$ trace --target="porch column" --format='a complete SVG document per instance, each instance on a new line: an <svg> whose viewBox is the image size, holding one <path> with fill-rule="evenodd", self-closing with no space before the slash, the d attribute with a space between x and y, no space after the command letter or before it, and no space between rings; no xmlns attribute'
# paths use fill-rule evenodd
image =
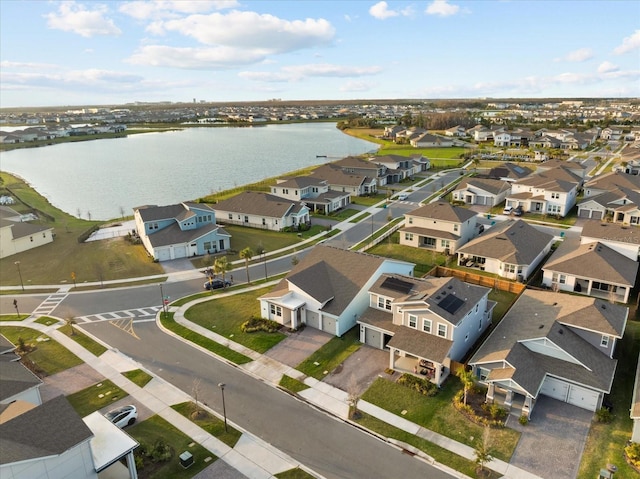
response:
<svg viewBox="0 0 640 479"><path fill-rule="evenodd" d="M591 295L592 284L593 282L594 281L590 280L588 281L587 294L587 295Z"/></svg>
<svg viewBox="0 0 640 479"><path fill-rule="evenodd" d="M292 330L296 330L298 329L297 318L297 309L294 309L290 311L291 316L291 323L292 327L291 328Z"/></svg>
<svg viewBox="0 0 640 479"><path fill-rule="evenodd" d="M126 458L127 466L129 473L129 478L132 479L138 479L137 471L135 463L134 455L133 451L131 451L127 454Z"/></svg>
<svg viewBox="0 0 640 479"><path fill-rule="evenodd" d="M532 404L532 398L529 396L525 396L525 399L522 410L522 414L526 416L526 417L530 419Z"/></svg>
<svg viewBox="0 0 640 479"><path fill-rule="evenodd" d="M486 401L490 403L494 402L495 387L494 383L489 383L486 395Z"/></svg>
<svg viewBox="0 0 640 479"><path fill-rule="evenodd" d="M507 390L505 401L504 403L507 407L511 408L513 399L513 391L509 390Z"/></svg>
<svg viewBox="0 0 640 479"><path fill-rule="evenodd" d="M390 352L389 367L391 370L395 369L395 350L394 348L390 348Z"/></svg>

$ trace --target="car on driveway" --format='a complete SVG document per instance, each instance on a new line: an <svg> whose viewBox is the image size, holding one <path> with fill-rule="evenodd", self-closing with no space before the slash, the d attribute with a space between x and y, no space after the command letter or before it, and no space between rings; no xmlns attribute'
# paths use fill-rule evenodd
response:
<svg viewBox="0 0 640 479"><path fill-rule="evenodd" d="M136 407L133 405L129 405L121 407L111 410L104 415L108 419L114 424L120 428L124 428L125 426L129 426L134 424L138 416Z"/></svg>
<svg viewBox="0 0 640 479"><path fill-rule="evenodd" d="M224 281L220 279L212 279L204 283L204 289L206 290L210 290L226 288L226 287L231 286L231 283L227 280Z"/></svg>
<svg viewBox="0 0 640 479"><path fill-rule="evenodd" d="M523 212L523 210L522 206L518 206L513 210L513 214L516 216L522 216Z"/></svg>
<svg viewBox="0 0 640 479"><path fill-rule="evenodd" d="M511 206L506 206L503 211L503 214L506 215L510 215L513 211L513 207Z"/></svg>

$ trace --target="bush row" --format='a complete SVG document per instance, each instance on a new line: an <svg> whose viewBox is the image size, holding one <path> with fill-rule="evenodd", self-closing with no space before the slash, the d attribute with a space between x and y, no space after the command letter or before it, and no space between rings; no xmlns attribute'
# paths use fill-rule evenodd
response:
<svg viewBox="0 0 640 479"><path fill-rule="evenodd" d="M416 391L423 395L428 396L432 396L436 395L438 391L438 387L433 383L429 381L422 379L410 374L404 373L397 381L397 383L408 388Z"/></svg>
<svg viewBox="0 0 640 479"><path fill-rule="evenodd" d="M271 333L276 332L280 329L281 325L275 321L267 319L255 317L252 317L241 325L242 332L249 333L260 331L263 331Z"/></svg>

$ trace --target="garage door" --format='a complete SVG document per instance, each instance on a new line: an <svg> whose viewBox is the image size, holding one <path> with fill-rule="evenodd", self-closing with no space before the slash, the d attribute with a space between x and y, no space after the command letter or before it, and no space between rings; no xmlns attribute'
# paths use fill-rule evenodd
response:
<svg viewBox="0 0 640 479"><path fill-rule="evenodd" d="M603 215L604 214L600 211L593 211L592 214L591 218L594 219L598 219L598 220L602 219Z"/></svg>
<svg viewBox="0 0 640 479"><path fill-rule="evenodd" d="M382 333L376 330L367 327L365 330L365 344L376 348L381 349L382 343Z"/></svg>
<svg viewBox="0 0 640 479"><path fill-rule="evenodd" d="M591 210L585 209L580 209L579 212L579 217L584 218L590 218Z"/></svg>
<svg viewBox="0 0 640 479"><path fill-rule="evenodd" d="M487 200L486 202L487 197L483 196L476 196L476 204L479 205L483 205L487 204Z"/></svg>
<svg viewBox="0 0 640 479"><path fill-rule="evenodd" d="M174 247L174 259L183 258L187 257L186 256L186 246L178 246Z"/></svg>
<svg viewBox="0 0 640 479"><path fill-rule="evenodd" d="M336 333L336 323L335 319L330 317L324 316L323 319L323 331L335 335Z"/></svg>
<svg viewBox="0 0 640 479"><path fill-rule="evenodd" d="M168 248L166 248L155 250L158 256L158 260L161 261L166 261L170 259L170 251Z"/></svg>
<svg viewBox="0 0 640 479"><path fill-rule="evenodd" d="M319 315L318 313L307 310L306 313L306 324L311 327L318 329L319 329Z"/></svg>
<svg viewBox="0 0 640 479"><path fill-rule="evenodd" d="M544 382L540 391L540 393L561 401L566 402L569 388L569 384L565 382L555 378L547 377Z"/></svg>
<svg viewBox="0 0 640 479"><path fill-rule="evenodd" d="M598 392L575 385L571 385L569 389L569 394L567 402L574 405L591 411L595 411L598 405L599 396Z"/></svg>

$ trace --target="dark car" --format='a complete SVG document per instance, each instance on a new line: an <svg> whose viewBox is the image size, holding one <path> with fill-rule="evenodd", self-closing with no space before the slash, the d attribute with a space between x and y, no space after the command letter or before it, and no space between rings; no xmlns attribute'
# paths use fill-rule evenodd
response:
<svg viewBox="0 0 640 479"><path fill-rule="evenodd" d="M212 279L204 283L204 289L206 290L210 290L226 288L226 287L231 286L230 282L226 280L224 281L220 279Z"/></svg>
<svg viewBox="0 0 640 479"><path fill-rule="evenodd" d="M516 216L522 216L523 212L523 210L522 206L518 206L513 210L513 214Z"/></svg>

